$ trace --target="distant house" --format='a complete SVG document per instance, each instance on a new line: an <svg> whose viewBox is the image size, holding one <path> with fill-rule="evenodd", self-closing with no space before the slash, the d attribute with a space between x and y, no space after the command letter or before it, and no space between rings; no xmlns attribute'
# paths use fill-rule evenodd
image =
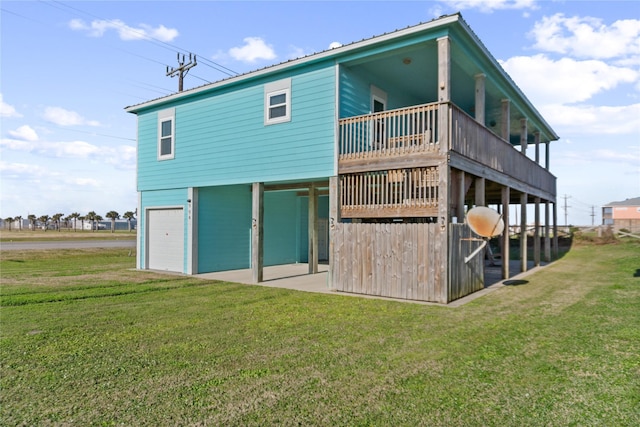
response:
<svg viewBox="0 0 640 427"><path fill-rule="evenodd" d="M637 233L640 232L640 196L622 201L612 202L602 207L602 211L603 225L611 226L616 232L622 229L625 229L633 233Z"/></svg>
<svg viewBox="0 0 640 427"><path fill-rule="evenodd" d="M544 257L550 260L552 243L549 230L556 226L556 177L549 171L549 146L558 136L458 13L409 27L125 108L138 117L137 187L139 199L137 268L165 270L189 274L252 268L254 281L261 282L263 266L293 263L309 263L309 273L316 273L319 260L329 259L328 285L338 291L446 303L483 288L483 257L476 257L468 263L463 260L480 245L463 222L469 207L493 205L509 224L509 205L521 205L521 216L510 221L527 225L527 204L535 206L535 225L545 224ZM502 257L509 260L509 238L502 239ZM538 237L532 258L539 264L541 249ZM519 252L526 270L527 248L525 239ZM509 277L509 262L504 262L503 277Z"/></svg>

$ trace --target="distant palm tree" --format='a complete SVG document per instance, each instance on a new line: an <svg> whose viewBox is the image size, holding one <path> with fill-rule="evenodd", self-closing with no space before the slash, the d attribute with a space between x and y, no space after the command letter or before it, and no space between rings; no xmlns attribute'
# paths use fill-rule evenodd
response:
<svg viewBox="0 0 640 427"><path fill-rule="evenodd" d="M59 232L60 232L60 224L61 218L65 215L62 213L56 213L51 218L55 225L55 229Z"/></svg>
<svg viewBox="0 0 640 427"><path fill-rule="evenodd" d="M73 219L74 228L74 232L77 231L76 222L80 215L78 212L75 212L69 215L70 220L71 219Z"/></svg>
<svg viewBox="0 0 640 427"><path fill-rule="evenodd" d="M35 231L35 229L36 215L32 214L30 214L29 213L28 218L30 225L32 231Z"/></svg>
<svg viewBox="0 0 640 427"><path fill-rule="evenodd" d="M22 231L22 217L21 215L14 217L14 221L17 221L19 226L19 230Z"/></svg>
<svg viewBox="0 0 640 427"><path fill-rule="evenodd" d="M128 211L123 214L123 218L127 219L128 223L128 231L131 232L131 224L132 218L133 220L135 216L134 212Z"/></svg>
<svg viewBox="0 0 640 427"><path fill-rule="evenodd" d="M95 211L90 211L85 215L86 220L90 221L91 225L91 229L93 233L94 229L96 218L97 215Z"/></svg>
<svg viewBox="0 0 640 427"><path fill-rule="evenodd" d="M107 219L108 218L111 219L111 233L114 233L115 231L115 221L120 218L120 214L116 211L112 211L114 210L110 211L105 215Z"/></svg>
<svg viewBox="0 0 640 427"><path fill-rule="evenodd" d="M81 222L81 230L84 230L84 222L86 218L86 216L84 216L80 215L79 217L78 215L78 218Z"/></svg>
<svg viewBox="0 0 640 427"><path fill-rule="evenodd" d="M44 228L45 233L46 232L48 227L48 223L50 220L51 219L49 215L43 215L38 218L38 220L43 224Z"/></svg>
<svg viewBox="0 0 640 427"><path fill-rule="evenodd" d="M4 219L5 223L5 227L7 223L8 225L9 231L11 231L11 224L14 220L14 218L10 217L8 217Z"/></svg>
<svg viewBox="0 0 640 427"><path fill-rule="evenodd" d="M103 217L99 215L96 215L94 220L96 224L96 230L99 230L99 222L103 220Z"/></svg>

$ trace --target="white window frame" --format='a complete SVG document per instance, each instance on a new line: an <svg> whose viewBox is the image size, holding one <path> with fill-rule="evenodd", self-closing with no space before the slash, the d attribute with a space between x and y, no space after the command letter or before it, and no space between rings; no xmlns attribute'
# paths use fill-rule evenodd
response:
<svg viewBox="0 0 640 427"><path fill-rule="evenodd" d="M166 160L174 159L175 157L175 108L164 110L158 112L158 123L157 146L157 157L159 161ZM171 123L171 152L168 154L161 154L162 140L168 136L162 136L162 124L168 121L172 122Z"/></svg>
<svg viewBox="0 0 640 427"><path fill-rule="evenodd" d="M269 83L264 86L264 124L268 125L286 122L291 122L291 79L289 78L278 81ZM285 106L285 115L273 118L269 117L270 110L275 107L280 107ZM270 105L271 98L285 94L285 101L283 104L279 104L275 106Z"/></svg>

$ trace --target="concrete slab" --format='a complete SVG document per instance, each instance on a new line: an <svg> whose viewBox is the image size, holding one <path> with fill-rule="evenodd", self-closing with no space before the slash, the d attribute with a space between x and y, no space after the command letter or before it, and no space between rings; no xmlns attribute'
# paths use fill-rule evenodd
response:
<svg viewBox="0 0 640 427"><path fill-rule="evenodd" d="M199 274L194 276L199 278L254 285L288 289L307 292L322 293L331 293L336 295L375 299L382 299L415 304L444 306L453 308L458 307L483 296L504 286L523 281L525 277L538 271L547 264L534 268L532 262L528 263L528 272L520 273L520 260L515 260L510 263L511 278L505 280L501 280L501 267L499 263L492 266L487 263L485 267L485 288L445 305L437 303L392 298L340 292L330 289L328 285L328 264L319 264L319 273L312 275L308 274L308 263L290 264L265 267L263 271L264 281L258 284L252 283L252 271L248 269Z"/></svg>

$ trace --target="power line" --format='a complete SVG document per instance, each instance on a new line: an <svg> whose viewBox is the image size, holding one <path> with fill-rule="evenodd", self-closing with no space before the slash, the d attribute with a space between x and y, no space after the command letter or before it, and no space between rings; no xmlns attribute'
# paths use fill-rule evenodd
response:
<svg viewBox="0 0 640 427"><path fill-rule="evenodd" d="M50 6L63 10L60 6L67 8L88 16L108 22L113 25L134 33L140 35L142 40L147 41L160 47L181 53L189 53L189 50L180 47L163 41L149 35L143 32L124 25L120 22L104 18L89 12L87 12L76 7L56 1L44 2ZM204 57L204 58L200 60L206 62L203 65L207 66L229 76L233 76L239 74L239 73Z"/></svg>

